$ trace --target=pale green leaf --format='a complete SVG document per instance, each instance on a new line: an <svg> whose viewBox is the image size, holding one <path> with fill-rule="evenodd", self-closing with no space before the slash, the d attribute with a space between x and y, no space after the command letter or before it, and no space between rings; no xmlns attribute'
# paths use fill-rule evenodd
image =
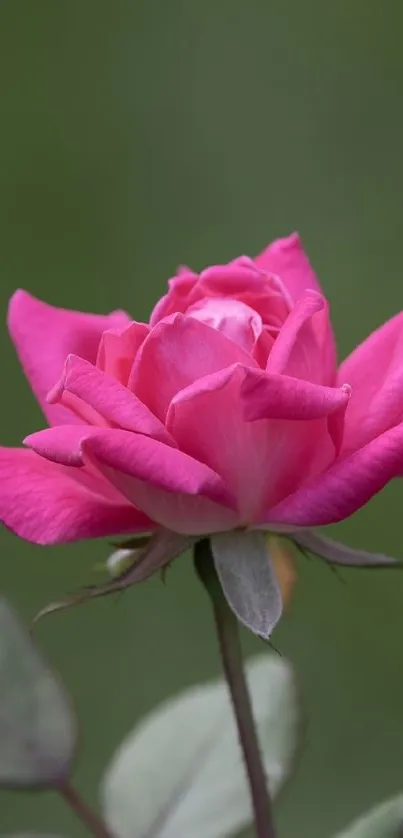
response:
<svg viewBox="0 0 403 838"><path fill-rule="evenodd" d="M268 549L267 538L263 532L255 530L218 533L212 536L210 541L216 569L223 591L228 603L240 622L257 635L268 639L280 618L282 611L282 596Z"/></svg>
<svg viewBox="0 0 403 838"><path fill-rule="evenodd" d="M28 631L20 621L16 613L4 598L0 598L0 787L44 787L53 785L67 776L73 754L76 736L75 722L68 699L62 687L40 655Z"/></svg>
<svg viewBox="0 0 403 838"><path fill-rule="evenodd" d="M403 795L399 795L375 807L355 821L348 829L337 836L337 838L402 838L403 834Z"/></svg>
<svg viewBox="0 0 403 838"><path fill-rule="evenodd" d="M102 789L103 804L106 820L117 838L204 838L219 838L237 831L251 820L250 797L226 683L221 679L208 684L195 686L159 706L130 733L115 754L104 778ZM265 653L251 660L246 666L261 749L272 795L276 794L291 768L297 735L298 709L294 680L289 664L274 654Z"/></svg>

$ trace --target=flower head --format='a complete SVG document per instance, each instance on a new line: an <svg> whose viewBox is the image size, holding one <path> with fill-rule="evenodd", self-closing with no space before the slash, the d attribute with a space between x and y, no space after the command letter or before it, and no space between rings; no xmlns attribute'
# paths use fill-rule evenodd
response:
<svg viewBox="0 0 403 838"><path fill-rule="evenodd" d="M338 368L328 305L296 234L272 243L256 260L242 257L226 265L210 267L198 274L184 268L170 281L168 293L156 304L148 324L137 322L121 311L104 317L56 309L19 291L10 302L9 326L20 360L50 427L27 436L24 449L0 449L0 518L20 536L36 543L49 544L115 534L148 532L154 535L146 552L146 572L156 569L201 536L210 535L220 577L226 592L238 584L230 556L236 538L259 562L259 530L284 531L296 541L334 561L364 561L363 554L336 552L342 550L306 529L332 523L351 515L403 469L403 346L401 313L372 335ZM242 572L244 597L253 562L248 560ZM238 610L239 590L228 596ZM276 586L267 558L265 573ZM260 632L268 634L275 618Z"/></svg>

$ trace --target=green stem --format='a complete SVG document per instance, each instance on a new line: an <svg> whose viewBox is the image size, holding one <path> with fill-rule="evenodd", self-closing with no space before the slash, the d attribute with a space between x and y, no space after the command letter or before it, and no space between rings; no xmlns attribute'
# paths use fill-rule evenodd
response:
<svg viewBox="0 0 403 838"><path fill-rule="evenodd" d="M232 702L249 785L254 816L255 829L257 838L276 838L269 792L259 747L250 698L244 672L242 653L237 620L227 603L216 572L209 541L205 539L196 544L194 553L196 570L212 601L217 634L223 667Z"/></svg>
<svg viewBox="0 0 403 838"><path fill-rule="evenodd" d="M67 781L57 787L57 791L69 807L73 810L76 815L89 830L95 838L114 838L102 820L88 805L72 785Z"/></svg>

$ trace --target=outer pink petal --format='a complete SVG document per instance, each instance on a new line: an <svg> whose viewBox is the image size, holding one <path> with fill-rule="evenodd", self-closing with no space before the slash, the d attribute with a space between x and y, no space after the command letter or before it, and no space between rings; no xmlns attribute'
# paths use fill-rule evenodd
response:
<svg viewBox="0 0 403 838"><path fill-rule="evenodd" d="M172 401L167 416L167 426L182 450L194 457L207 463L215 472L219 473L237 498L243 525L260 520L262 510L275 503L306 479L307 474L314 473L328 465L335 455L326 426L326 420L298 421L295 416L310 416L303 404L299 414L296 393L284 386L277 386L279 382L273 381L272 420L248 421L245 417L245 403L241 396L243 384L253 372L238 365L201 379L176 395Z"/></svg>
<svg viewBox="0 0 403 838"><path fill-rule="evenodd" d="M20 449L0 448L0 520L10 529L23 538L38 544L53 544L128 532L149 531L154 525L145 515L131 506L101 479L97 479L85 471L59 466L40 457L33 452Z"/></svg>
<svg viewBox="0 0 403 838"><path fill-rule="evenodd" d="M266 418L293 419L313 419L331 415L341 409L345 409L350 399L350 388L345 386L339 387L330 387L318 385L292 376L275 374L257 370L248 370L241 388L241 394L244 404L245 418L251 421Z"/></svg>
<svg viewBox="0 0 403 838"><path fill-rule="evenodd" d="M267 371L274 373L283 373L294 377L301 378L321 384L333 384L336 377L336 369L334 347L328 311L327 302L324 297L313 291L307 291L297 302L281 329L270 353L267 364Z"/></svg>
<svg viewBox="0 0 403 838"><path fill-rule="evenodd" d="M129 386L142 402L148 406L152 412L164 422L169 403L176 393L198 379L235 363L239 363L257 368L257 364L247 352L224 335L204 323L177 313L169 319L160 322L152 330L144 342L137 356L129 382Z"/></svg>
<svg viewBox="0 0 403 838"><path fill-rule="evenodd" d="M40 456L59 464L67 466L83 466L82 443L87 438L100 432L101 428L84 425L59 425L29 434L23 441L23 444L30 448Z"/></svg>
<svg viewBox="0 0 403 838"><path fill-rule="evenodd" d="M349 456L340 459L330 468L311 480L272 509L268 509L265 518L267 522L290 524L297 526L318 526L337 522L347 518L366 503L394 477L402 473L403 465L403 423L389 430Z"/></svg>
<svg viewBox="0 0 403 838"><path fill-rule="evenodd" d="M81 421L60 405L49 405L46 401L46 395L60 377L65 359L69 353L75 353L95 363L100 338L105 329L122 326L131 320L124 312L116 312L107 316L92 315L56 308L45 303L20 290L15 293L10 302L8 314L8 324L10 333L25 373L48 421L52 424Z"/></svg>
<svg viewBox="0 0 403 838"><path fill-rule="evenodd" d="M234 528L240 520L235 501L220 477L209 467L182 452L141 435L134 435L127 431L99 431L81 444L84 457L94 464L111 483L134 504L161 525L180 533L191 535Z"/></svg>
<svg viewBox="0 0 403 838"><path fill-rule="evenodd" d="M184 453L145 436L121 430L70 426L45 429L28 437L24 442L42 456L62 464L78 466L89 461L120 492L131 502L160 524L180 533L193 534L231 528L237 524L239 519L235 500L220 477L209 467Z"/></svg>
<svg viewBox="0 0 403 838"><path fill-rule="evenodd" d="M370 335L341 365L338 376L339 380L348 382L352 388L352 397L346 415L346 422L344 442L344 449L350 451L357 449L389 428L401 422L403 418L403 313L400 313Z"/></svg>
<svg viewBox="0 0 403 838"><path fill-rule="evenodd" d="M294 233L287 237L276 240L267 247L254 261L257 267L265 272L277 274L285 284L295 302L308 288L321 293L321 288L316 276L304 251L298 234Z"/></svg>
<svg viewBox="0 0 403 838"><path fill-rule="evenodd" d="M71 354L66 361L62 379L49 396L53 403L57 401L71 406L90 419L90 423L99 426L118 426L126 430L149 435L170 445L174 443L164 426L136 396L122 384L87 361ZM78 401L74 402L69 401L71 396ZM88 414L88 406L91 412Z"/></svg>

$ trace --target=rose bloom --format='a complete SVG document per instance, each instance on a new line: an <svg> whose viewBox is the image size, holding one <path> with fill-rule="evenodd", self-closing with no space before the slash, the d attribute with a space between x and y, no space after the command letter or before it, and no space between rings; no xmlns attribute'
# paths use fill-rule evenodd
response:
<svg viewBox="0 0 403 838"><path fill-rule="evenodd" d="M49 544L127 533L153 533L142 564L141 579L169 561L200 536L209 536L221 583L233 608L247 625L267 637L278 618L281 605L262 530L284 532L298 544L336 562L381 564L386 558L347 549L312 532L310 528L343 520L364 504L403 468L402 380L403 374L402 314L397 315L369 337L338 367L327 302L296 234L274 242L254 260L244 257L194 273L186 267L170 280L168 293L156 304L148 324L135 321L121 311L102 317L54 308L19 290L12 298L7 323L21 363L50 427L27 436L21 449L0 448L0 517L6 526L30 542Z"/></svg>

